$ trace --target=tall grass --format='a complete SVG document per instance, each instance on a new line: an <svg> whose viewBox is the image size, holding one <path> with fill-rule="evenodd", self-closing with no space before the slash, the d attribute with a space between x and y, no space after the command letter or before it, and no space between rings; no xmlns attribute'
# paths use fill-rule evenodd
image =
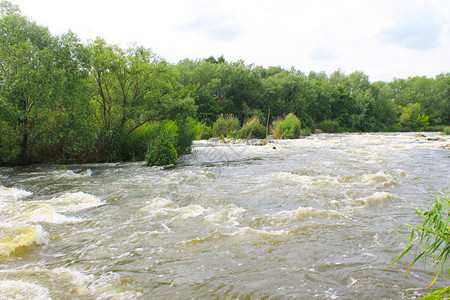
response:
<svg viewBox="0 0 450 300"><path fill-rule="evenodd" d="M450 230L449 226L450 218L450 196L448 191L444 191L440 197L438 197L423 211L416 209L417 214L423 219L423 223L418 225L403 224L399 226L408 226L411 230L409 236L400 235L407 241L407 244L389 266L390 266L401 259L412 250L417 251L412 262L407 269L405 274L420 260L426 262L431 260L431 266L435 268L435 276L433 280L427 288L433 285L438 278L439 274L447 272L446 277L448 278L450 274L450 262L449 258L450 252ZM441 296L450 296L449 292L450 286L442 289L436 290L426 296L429 299L440 299Z"/></svg>
<svg viewBox="0 0 450 300"><path fill-rule="evenodd" d="M229 114L225 116L221 114L214 124L213 127L213 135L217 137L224 136L233 135L237 134L236 133L240 128L240 122L238 118L231 114Z"/></svg>
<svg viewBox="0 0 450 300"><path fill-rule="evenodd" d="M272 128L272 135L277 139L294 139L299 138L300 134L301 126L301 120L292 113L290 113L283 119L279 119L274 122Z"/></svg>
<svg viewBox="0 0 450 300"><path fill-rule="evenodd" d="M266 133L264 125L262 125L259 117L253 116L255 117L250 118L242 127L239 132L239 137L245 139L257 138L260 139L265 138Z"/></svg>

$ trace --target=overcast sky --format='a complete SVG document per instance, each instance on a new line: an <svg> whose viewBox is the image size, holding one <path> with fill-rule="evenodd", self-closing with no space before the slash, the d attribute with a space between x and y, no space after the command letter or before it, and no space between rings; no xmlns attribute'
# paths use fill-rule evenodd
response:
<svg viewBox="0 0 450 300"><path fill-rule="evenodd" d="M21 8L22 14L42 25L47 26L53 34L59 34L72 30L85 42L98 36L124 47L133 42L151 49L166 60L175 63L185 58L191 59L223 56L230 61L244 60L246 64L265 66L280 66L287 69L293 67L307 74L311 71L324 71L330 74L338 68L348 74L354 71L363 71L373 81L424 75L431 77L450 70L450 0L275 0L129 0L125 1L103 0L10 0Z"/></svg>

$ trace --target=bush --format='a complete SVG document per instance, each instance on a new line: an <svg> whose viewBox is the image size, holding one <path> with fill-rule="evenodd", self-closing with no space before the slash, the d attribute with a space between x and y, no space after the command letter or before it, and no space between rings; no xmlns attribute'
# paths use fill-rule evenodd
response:
<svg viewBox="0 0 450 300"><path fill-rule="evenodd" d="M101 130L99 136L99 144L98 149L99 147L100 160L109 162L121 160L122 158L122 147L124 138L124 134L117 130L106 130L108 131Z"/></svg>
<svg viewBox="0 0 450 300"><path fill-rule="evenodd" d="M188 118L184 121L178 123L178 134L176 146L177 153L180 155L184 154L188 154L192 152L192 143L194 139L198 136L199 130L196 122L192 118Z"/></svg>
<svg viewBox="0 0 450 300"><path fill-rule="evenodd" d="M20 136L14 130L10 128L7 122L0 121L0 165L9 164L15 164L19 162L20 148L19 146L20 142Z"/></svg>
<svg viewBox="0 0 450 300"><path fill-rule="evenodd" d="M198 122L196 123L197 131L197 135L195 138L195 140L203 140L211 138L213 136L212 129L212 128L208 126L203 122Z"/></svg>
<svg viewBox="0 0 450 300"><path fill-rule="evenodd" d="M231 114L226 115L224 118L223 114L221 114L214 124L213 127L213 135L218 137L222 136L226 136L233 135L240 129L240 120Z"/></svg>
<svg viewBox="0 0 450 300"><path fill-rule="evenodd" d="M129 134L127 139L123 146L124 148L124 152L126 153L125 158L127 160L140 161L144 160L148 149L149 143L150 138L151 140L153 130L160 124L156 123L147 123L135 129L131 134Z"/></svg>
<svg viewBox="0 0 450 300"><path fill-rule="evenodd" d="M274 122L273 126L272 131L273 136L277 139L294 139L299 138L300 134L301 127L301 123L300 119L295 116L295 115L291 113L286 116L284 120L282 119L278 119L278 120Z"/></svg>
<svg viewBox="0 0 450 300"><path fill-rule="evenodd" d="M156 127L152 130L150 140L148 146L148 150L145 159L145 165L164 165L171 164L175 163L178 158L177 149L176 151L175 145L177 145L178 139L178 128L176 122L172 121L164 121L155 126Z"/></svg>
<svg viewBox="0 0 450 300"><path fill-rule="evenodd" d="M339 128L339 124L337 121L325 120L326 121L322 121L319 125L318 128L324 132L329 133L335 133L337 132Z"/></svg>
<svg viewBox="0 0 450 300"><path fill-rule="evenodd" d="M245 139L257 138L260 139L265 138L266 134L266 132L265 128L261 123L259 118L257 117L253 117L247 121L242 127L239 132L239 137Z"/></svg>

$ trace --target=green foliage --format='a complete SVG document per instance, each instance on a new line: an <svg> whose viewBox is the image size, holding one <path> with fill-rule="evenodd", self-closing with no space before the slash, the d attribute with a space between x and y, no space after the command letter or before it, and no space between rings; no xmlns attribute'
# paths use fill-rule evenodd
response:
<svg viewBox="0 0 450 300"><path fill-rule="evenodd" d="M212 129L212 128L206 125L206 124L202 122L198 122L196 123L197 131L198 135L194 138L197 140L203 140L211 138L213 136Z"/></svg>
<svg viewBox="0 0 450 300"><path fill-rule="evenodd" d="M114 130L109 130L105 131L101 131L99 135L100 139L99 140L99 145L98 147L100 155L100 161L106 161L110 162L120 160L121 158L121 151L122 143L124 136L121 132Z"/></svg>
<svg viewBox="0 0 450 300"><path fill-rule="evenodd" d="M329 133L334 133L338 132L339 128L339 123L336 121L328 120L324 120L319 124L318 128L324 132Z"/></svg>
<svg viewBox="0 0 450 300"><path fill-rule="evenodd" d="M425 295L426 296L422 297L422 300L437 300L439 299L446 300L450 299L450 286L445 287L440 289L437 289L430 293Z"/></svg>
<svg viewBox="0 0 450 300"><path fill-rule="evenodd" d="M417 127L422 129L428 126L429 126L429 116L419 114L416 119L415 123Z"/></svg>
<svg viewBox="0 0 450 300"><path fill-rule="evenodd" d="M213 135L217 137L222 136L222 135L227 136L230 134L232 135L236 133L240 128L240 122L238 118L231 114L229 114L225 116L221 114L214 124L213 127Z"/></svg>
<svg viewBox="0 0 450 300"><path fill-rule="evenodd" d="M309 136L310 136L312 132L311 129L307 128L303 128L305 129L301 129L300 132L300 136L304 137Z"/></svg>
<svg viewBox="0 0 450 300"><path fill-rule="evenodd" d="M275 138L280 139L294 139L299 138L300 134L301 127L301 123L300 119L296 117L293 113L289 113L284 119L280 119L275 122L274 121L272 132Z"/></svg>
<svg viewBox="0 0 450 300"><path fill-rule="evenodd" d="M429 125L429 116L421 115L421 107L420 103L410 103L405 107L399 106L398 109L401 114L399 118L400 123L403 127L407 127L413 129L420 129L425 127Z"/></svg>
<svg viewBox="0 0 450 300"><path fill-rule="evenodd" d="M438 197L423 211L416 209L417 214L423 219L423 223L419 225L402 224L401 226L407 226L411 229L410 236L402 236L407 242L407 244L390 265L398 261L413 249L417 251L415 256L412 262L406 271L407 273L410 268L420 260L424 261L431 260L431 265L436 268L434 280L430 283L428 287L434 284L441 272L447 271L447 279L450 274L449 270L450 240L450 230L449 226L450 218L450 194L445 192L439 197ZM431 293L434 294L448 293L448 288Z"/></svg>
<svg viewBox="0 0 450 300"><path fill-rule="evenodd" d="M145 160L145 156L147 152L148 148L148 144L152 137L152 133L157 125L159 123L150 122L141 126L128 135L126 137L122 145L123 149L122 149L124 156L124 160L141 161Z"/></svg>
<svg viewBox="0 0 450 300"><path fill-rule="evenodd" d="M262 125L259 118L257 117L252 117L245 123L239 131L238 136L241 138L246 139L250 139L255 138L260 139L265 138L266 132L264 125Z"/></svg>
<svg viewBox="0 0 450 300"><path fill-rule="evenodd" d="M199 133L199 129L196 123L191 117L185 120L178 122L178 133L176 145L177 155L188 154L192 152L192 144L193 140L197 137Z"/></svg>
<svg viewBox="0 0 450 300"><path fill-rule="evenodd" d="M450 126L446 126L442 132L441 131L441 135L450 135Z"/></svg>
<svg viewBox="0 0 450 300"><path fill-rule="evenodd" d="M19 156L20 152L19 142L21 137L15 133L13 129L9 127L8 122L0 121L0 165L5 164L14 164L18 163Z"/></svg>
<svg viewBox="0 0 450 300"><path fill-rule="evenodd" d="M178 155L175 146L177 144L178 134L178 128L176 122L172 121L164 121L155 126L152 131L148 146L148 150L145 159L145 165L164 165L171 164L175 163L178 158Z"/></svg>

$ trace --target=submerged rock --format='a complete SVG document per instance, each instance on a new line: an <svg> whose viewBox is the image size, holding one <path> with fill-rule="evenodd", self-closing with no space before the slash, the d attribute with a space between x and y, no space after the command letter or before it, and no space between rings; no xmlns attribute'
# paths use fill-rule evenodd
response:
<svg viewBox="0 0 450 300"><path fill-rule="evenodd" d="M247 141L247 145L260 146L266 145L267 144L267 140L259 139L252 139Z"/></svg>
<svg viewBox="0 0 450 300"><path fill-rule="evenodd" d="M273 142L267 139L245 139L225 138L221 139L219 138L212 138L208 139L209 142L218 143L233 144L237 144L255 146L262 146L267 144L268 143L273 143Z"/></svg>

